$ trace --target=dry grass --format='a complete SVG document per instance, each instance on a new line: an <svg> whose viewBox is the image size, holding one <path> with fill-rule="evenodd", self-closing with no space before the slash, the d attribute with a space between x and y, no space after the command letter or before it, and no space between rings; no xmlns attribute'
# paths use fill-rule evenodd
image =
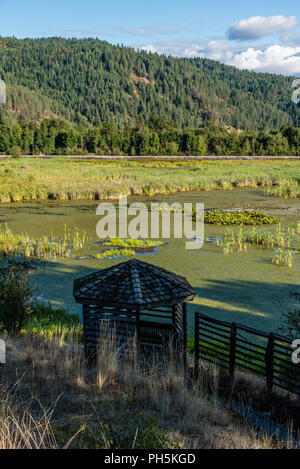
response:
<svg viewBox="0 0 300 469"><path fill-rule="evenodd" d="M198 382L187 385L182 368L171 359L167 366L156 360L141 363L137 362L134 348L130 347L121 357L116 351L114 339L106 341L99 352L98 366L87 370L82 359L82 347L64 342L59 337L50 341L43 338L26 336L21 338L7 340L7 364L1 367L0 394L0 448L14 449L25 448L107 448L111 449L130 448L189 448L272 448L275 444L268 437L256 437L255 431L219 404L217 393L219 376L216 369L212 367L210 375L200 375Z"/></svg>

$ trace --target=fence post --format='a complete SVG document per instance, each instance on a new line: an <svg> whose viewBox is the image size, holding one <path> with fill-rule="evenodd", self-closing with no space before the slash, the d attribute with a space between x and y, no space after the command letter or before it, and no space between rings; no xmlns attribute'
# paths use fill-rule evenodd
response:
<svg viewBox="0 0 300 469"><path fill-rule="evenodd" d="M184 343L183 348L183 362L185 373L186 375L187 367L187 304L185 303L183 303L182 308L182 313L183 333L183 341Z"/></svg>
<svg viewBox="0 0 300 469"><path fill-rule="evenodd" d="M232 379L234 376L235 371L236 353L236 345L237 331L237 327L235 323L231 323L230 343L230 347L229 366L229 374Z"/></svg>
<svg viewBox="0 0 300 469"><path fill-rule="evenodd" d="M136 330L135 335L136 333L135 341L136 355L136 359L138 360L140 356L140 310L136 310L135 312L136 316Z"/></svg>
<svg viewBox="0 0 300 469"><path fill-rule="evenodd" d="M270 333L269 336L266 353L266 370L267 388L267 392L270 394L272 390L274 378L274 337L273 333Z"/></svg>
<svg viewBox="0 0 300 469"><path fill-rule="evenodd" d="M197 312L195 314L195 326L194 345L195 351L194 370L194 375L197 380L199 373L199 316Z"/></svg>

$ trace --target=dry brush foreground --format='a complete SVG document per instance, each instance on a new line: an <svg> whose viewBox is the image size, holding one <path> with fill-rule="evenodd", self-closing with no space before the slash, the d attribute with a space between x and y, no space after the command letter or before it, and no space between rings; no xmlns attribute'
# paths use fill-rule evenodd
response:
<svg viewBox="0 0 300 469"><path fill-rule="evenodd" d="M187 385L182 370L171 360L166 368L156 362L145 364L138 363L131 355L121 360L116 354L114 344L108 343L99 351L98 364L94 369L86 369L82 359L82 347L69 340L65 342L65 334L52 340L30 335L7 339L7 364L0 367L0 449L91 448L101 449L142 448L148 449L171 448L201 449L206 448L250 448L254 449L281 448L281 444L265 436L257 436L255 431L219 403L217 394L218 372L213 367L209 380L200 375L199 382ZM210 388L210 398L206 392Z"/></svg>

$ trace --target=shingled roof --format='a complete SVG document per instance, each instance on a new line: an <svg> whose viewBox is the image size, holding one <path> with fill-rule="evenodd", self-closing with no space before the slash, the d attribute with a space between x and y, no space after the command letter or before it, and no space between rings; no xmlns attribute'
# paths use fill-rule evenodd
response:
<svg viewBox="0 0 300 469"><path fill-rule="evenodd" d="M118 305L133 308L140 308L144 306L148 307L159 304L169 305L194 299L195 292L185 278L155 265L144 262L134 259L102 270L74 281L73 295L78 303L86 304Z"/></svg>

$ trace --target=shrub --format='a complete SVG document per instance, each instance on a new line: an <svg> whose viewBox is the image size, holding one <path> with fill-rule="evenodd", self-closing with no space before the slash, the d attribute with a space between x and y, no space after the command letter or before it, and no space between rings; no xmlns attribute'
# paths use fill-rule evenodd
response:
<svg viewBox="0 0 300 469"><path fill-rule="evenodd" d="M22 152L20 147L19 146L15 146L11 148L10 153L11 151L11 156L14 158L21 158L22 156Z"/></svg>
<svg viewBox="0 0 300 469"><path fill-rule="evenodd" d="M7 268L0 269L0 323L7 333L13 335L19 334L23 326L24 320L31 315L33 311L31 305L32 297L37 288L29 283L29 274L20 266L13 265Z"/></svg>

